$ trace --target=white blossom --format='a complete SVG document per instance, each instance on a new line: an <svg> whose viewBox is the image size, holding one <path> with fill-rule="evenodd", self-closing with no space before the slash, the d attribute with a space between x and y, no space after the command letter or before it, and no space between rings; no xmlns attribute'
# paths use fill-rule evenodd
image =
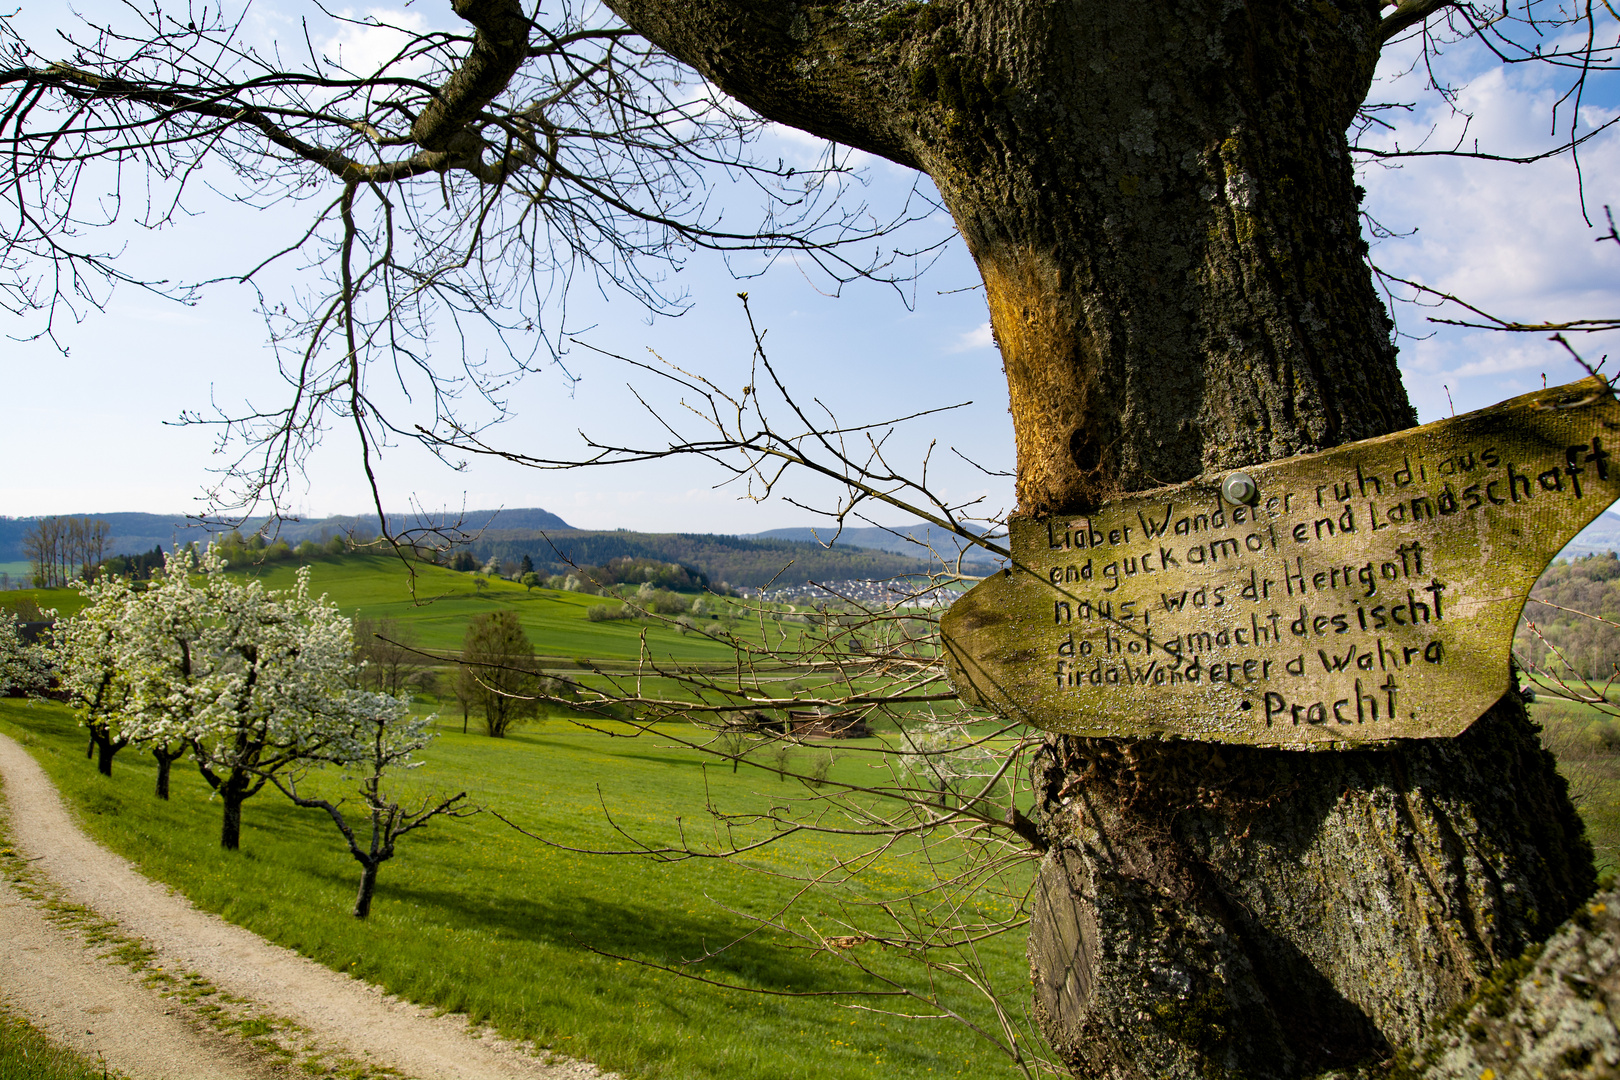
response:
<svg viewBox="0 0 1620 1080"><path fill-rule="evenodd" d="M38 645L28 644L23 640L20 627L8 612L0 611L0 697L14 692L33 693L44 688L48 680L49 661L48 650ZM55 611L45 613L54 619Z"/></svg>
<svg viewBox="0 0 1620 1080"><path fill-rule="evenodd" d="M121 721L124 736L133 740L189 743L202 774L224 801L223 845L237 846L241 804L280 771L326 762L341 763L366 759L366 729L377 717L402 718L407 703L356 688L352 623L324 598L311 596L308 566L300 568L291 589L267 590L262 582L226 575L224 561L212 546L194 563L190 551L178 548L145 592L128 592L121 605L107 604L116 668L129 690ZM410 723L389 723L407 741L414 737Z"/></svg>
<svg viewBox="0 0 1620 1080"><path fill-rule="evenodd" d="M121 727L131 688L120 665L130 625L129 609L133 595L128 579L106 574L92 583L74 582L87 603L76 616L59 621L54 628L54 659L60 686L79 713L81 724L95 728L110 738L114 730Z"/></svg>

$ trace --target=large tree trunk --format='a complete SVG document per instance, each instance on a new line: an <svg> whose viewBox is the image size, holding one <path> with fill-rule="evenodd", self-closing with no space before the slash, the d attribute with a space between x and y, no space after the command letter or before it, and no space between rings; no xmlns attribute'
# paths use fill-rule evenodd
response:
<svg viewBox="0 0 1620 1080"><path fill-rule="evenodd" d="M631 24L766 116L928 171L979 265L1008 380L1017 447L1019 513L1079 511L1115 494L1388 433L1416 422L1397 373L1389 322L1370 280L1345 132L1368 88L1384 35L1377 5L1355 0L1086 4L1056 0L770 3L754 0L609 0ZM1563 787L1518 703L1505 701L1462 738L1347 753L1301 753L1159 741L1051 739L1039 816L1050 841L1030 940L1038 1003L1048 1037L1079 1076L1290 1076L1389 1052L1472 992L1491 968L1549 933L1593 887L1589 848Z"/></svg>
<svg viewBox="0 0 1620 1080"><path fill-rule="evenodd" d="M1595 884L1583 828L1516 695L1509 695L1459 739L1408 742L1396 750L1310 753L1227 746L1056 738L1044 750L1043 824L1055 845L1041 870L1030 946L1038 1012L1055 1047L1080 1075L1110 1075L1124 1057L1150 1076L1298 1076L1391 1054L1468 997L1490 970L1551 933Z"/></svg>

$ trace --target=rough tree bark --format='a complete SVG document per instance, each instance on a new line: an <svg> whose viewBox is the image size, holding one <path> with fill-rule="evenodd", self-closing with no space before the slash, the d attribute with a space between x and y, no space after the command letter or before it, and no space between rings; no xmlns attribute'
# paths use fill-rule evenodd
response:
<svg viewBox="0 0 1620 1080"><path fill-rule="evenodd" d="M170 780L173 763L183 757L189 748L182 742L177 750L171 751L168 745L160 742L152 745L152 753L157 762L157 769L154 794L157 799L167 801L170 797Z"/></svg>
<svg viewBox="0 0 1620 1080"><path fill-rule="evenodd" d="M241 809L244 802L257 793L267 781L262 777L255 778L254 774L243 768L234 766L224 771L223 778L210 766L205 751L194 742L191 747L201 774L209 785L220 797L222 805L221 845L224 850L239 850L241 829Z"/></svg>
<svg viewBox="0 0 1620 1080"><path fill-rule="evenodd" d="M371 904L375 891L379 863L375 861L362 862L362 875L352 913L353 917L363 919L368 917Z"/></svg>
<svg viewBox="0 0 1620 1080"><path fill-rule="evenodd" d="M128 739L114 736L108 724L104 722L92 722L87 724L91 747L96 757L98 772L104 776L111 776L113 759L118 751L128 745Z"/></svg>
<svg viewBox="0 0 1620 1080"><path fill-rule="evenodd" d="M1079 511L1118 493L1387 433L1416 422L1397 371L1389 321L1370 280L1345 132L1366 93L1383 41L1439 5L1409 2L1381 21L1378 5L1354 0L1082 4L1057 0L826 0L816 4L753 0L609 0L631 25L766 116L930 173L980 269L1007 379L1017 447L1019 513ZM1325 755L1165 742L1054 738L1047 747L1040 816L1052 848L1043 867L1031 940L1037 1007L1050 1040L1078 1076L1284 1076L1387 1055L1474 991L1492 968L1550 933L1594 887L1589 847L1562 785L1518 702L1504 701L1459 740Z"/></svg>

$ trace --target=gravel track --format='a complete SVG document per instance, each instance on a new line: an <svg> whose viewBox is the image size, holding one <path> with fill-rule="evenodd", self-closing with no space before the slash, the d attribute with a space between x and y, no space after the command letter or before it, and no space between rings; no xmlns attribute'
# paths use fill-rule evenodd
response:
<svg viewBox="0 0 1620 1080"><path fill-rule="evenodd" d="M441 1015L384 994L380 989L329 969L195 907L182 896L141 876L129 862L105 849L81 832L42 769L17 742L0 734L0 783L9 808L11 842L62 899L88 908L152 950L155 966L197 974L222 990L301 1026L323 1048L421 1080L615 1080L591 1064L554 1058L545 1061L488 1032L472 1032L464 1016ZM117 961L101 959L76 936L46 920L35 905L7 883L0 886L0 999L60 1040L139 1080L230 1080L285 1075L287 1065L266 1060L247 1040L219 1035L187 1020L178 1007Z"/></svg>

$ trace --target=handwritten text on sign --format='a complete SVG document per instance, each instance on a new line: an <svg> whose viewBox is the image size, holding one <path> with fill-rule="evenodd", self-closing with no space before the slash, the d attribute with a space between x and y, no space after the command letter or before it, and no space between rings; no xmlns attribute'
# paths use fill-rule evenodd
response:
<svg viewBox="0 0 1620 1080"><path fill-rule="evenodd" d="M1047 729L1093 735L1172 735L1275 746L1447 736L1462 732L1511 686L1507 660L1515 627L1531 586L1555 553L1620 495L1620 407L1597 380L1588 380L1401 433L1244 470L1259 484L1249 505L1226 502L1215 477L1111 502L1089 515L1018 521L1011 526L1014 569L984 581L953 606L942 625L952 682L965 699Z"/></svg>

